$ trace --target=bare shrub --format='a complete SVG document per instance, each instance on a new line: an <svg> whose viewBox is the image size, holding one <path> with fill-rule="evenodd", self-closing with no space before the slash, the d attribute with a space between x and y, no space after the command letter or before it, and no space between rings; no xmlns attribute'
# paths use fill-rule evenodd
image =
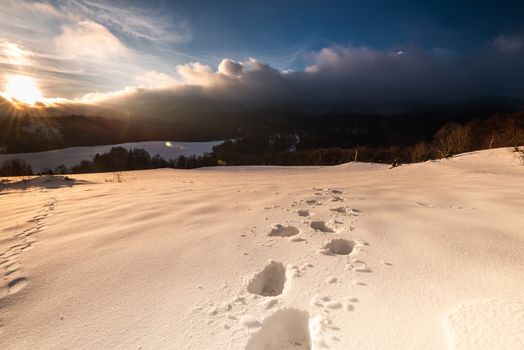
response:
<svg viewBox="0 0 524 350"><path fill-rule="evenodd" d="M123 178L124 176L123 172L113 172L111 178L107 178L106 177L105 182L117 182L119 183L123 182Z"/></svg>

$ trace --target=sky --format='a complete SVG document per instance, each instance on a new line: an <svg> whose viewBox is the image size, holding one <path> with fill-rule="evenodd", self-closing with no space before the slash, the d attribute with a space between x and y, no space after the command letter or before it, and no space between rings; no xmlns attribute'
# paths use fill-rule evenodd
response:
<svg viewBox="0 0 524 350"><path fill-rule="evenodd" d="M176 110L203 108L285 105L292 106L335 106L420 101L424 102L485 96L524 96L524 2L520 1L271 1L194 1L50 0L46 1L0 0L0 95L7 102L39 108L70 108L83 112L134 115L142 117L155 112L169 117Z"/></svg>

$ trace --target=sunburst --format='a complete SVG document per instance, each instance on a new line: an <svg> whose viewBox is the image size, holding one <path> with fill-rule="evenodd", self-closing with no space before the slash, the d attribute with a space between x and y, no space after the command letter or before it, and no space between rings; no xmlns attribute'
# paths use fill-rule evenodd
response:
<svg viewBox="0 0 524 350"><path fill-rule="evenodd" d="M35 82L33 78L26 76L16 75L7 77L4 93L3 91L2 95L3 97L16 103L21 103L31 105L35 105L36 102L43 100L43 97Z"/></svg>

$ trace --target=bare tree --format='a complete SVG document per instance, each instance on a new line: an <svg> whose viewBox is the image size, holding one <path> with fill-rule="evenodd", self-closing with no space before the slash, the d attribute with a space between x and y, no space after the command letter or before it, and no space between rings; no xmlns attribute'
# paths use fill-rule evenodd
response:
<svg viewBox="0 0 524 350"><path fill-rule="evenodd" d="M412 148L410 156L412 162L420 162L429 159L431 151L431 146L427 143L423 141L418 143Z"/></svg>
<svg viewBox="0 0 524 350"><path fill-rule="evenodd" d="M32 167L23 160L19 159L7 159L1 164L0 169L0 176L22 176L33 175Z"/></svg>
<svg viewBox="0 0 524 350"><path fill-rule="evenodd" d="M466 151L470 145L471 141L471 126L468 124L463 126L457 123L448 123L436 132L434 139L434 143L437 151L440 157L451 157L456 154Z"/></svg>
<svg viewBox="0 0 524 350"><path fill-rule="evenodd" d="M515 149L517 151L519 146L524 142L524 130L520 127L518 117L514 114L508 119L503 129L503 136Z"/></svg>

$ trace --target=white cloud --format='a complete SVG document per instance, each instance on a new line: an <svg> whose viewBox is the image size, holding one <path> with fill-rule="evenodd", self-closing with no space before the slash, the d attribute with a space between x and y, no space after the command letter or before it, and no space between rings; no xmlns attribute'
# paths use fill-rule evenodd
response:
<svg viewBox="0 0 524 350"><path fill-rule="evenodd" d="M78 1L83 5L83 11L102 23L105 24L131 36L161 43L180 43L190 41L192 37L190 28L188 22L180 18L173 19L172 15L168 15L160 10L152 10L131 6L127 3L118 1L106 2L87 0Z"/></svg>
<svg viewBox="0 0 524 350"><path fill-rule="evenodd" d="M166 88L177 84L177 80L173 77L167 74L159 72L152 70L154 71L149 71L142 74L136 77L135 80L136 84L140 87L151 88L153 89L158 88Z"/></svg>
<svg viewBox="0 0 524 350"><path fill-rule="evenodd" d="M61 35L54 39L58 52L70 57L86 57L109 58L126 54L128 51L122 42L116 37L104 26L92 21L85 20L76 24L63 26Z"/></svg>
<svg viewBox="0 0 524 350"><path fill-rule="evenodd" d="M207 65L202 64L198 62L190 62L192 63L177 66L177 71L180 76L184 79L186 83L200 85L208 85L212 83L214 77L214 73L211 67Z"/></svg>
<svg viewBox="0 0 524 350"><path fill-rule="evenodd" d="M173 15L169 15L159 10L152 10L129 5L128 3L120 1L104 1L82 0L73 1L65 0L57 0L54 5L47 2L30 3L26 7L34 11L50 16L60 17L64 20L75 22L87 20L99 23L111 29L133 38L143 39L158 43L180 43L190 41L192 38L191 30L187 21L181 18L173 18Z"/></svg>
<svg viewBox="0 0 524 350"><path fill-rule="evenodd" d="M238 76L242 73L243 69L243 65L241 62L237 62L231 59L223 59L220 63L218 67L218 72L228 76Z"/></svg>
<svg viewBox="0 0 524 350"><path fill-rule="evenodd" d="M199 58L190 55L175 44L190 41L192 37L189 23L185 20L161 5L153 7L139 2L130 3L124 0L0 0L0 41L12 43L10 48L2 46L0 54L0 77L5 74L30 74L38 78L42 83L42 88L47 96L79 97L91 91L109 92L135 84L135 77L149 71L166 72L172 71L174 66L189 61L203 61ZM14 57L16 49L13 45L24 50L25 59Z"/></svg>

